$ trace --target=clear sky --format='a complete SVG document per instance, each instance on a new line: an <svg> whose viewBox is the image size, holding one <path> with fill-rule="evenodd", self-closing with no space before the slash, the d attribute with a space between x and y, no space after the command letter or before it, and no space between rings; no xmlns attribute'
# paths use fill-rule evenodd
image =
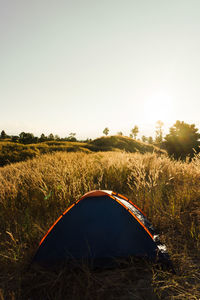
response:
<svg viewBox="0 0 200 300"><path fill-rule="evenodd" d="M22 131L31 132L36 135L53 133L62 136L66 136L71 132L76 132L78 138L101 136L104 128L109 126L111 135L121 130L124 134L129 134L134 125L138 125L141 135L153 135L156 121L162 120L166 127L172 126L176 120L194 123L200 129L200 0L59 0L0 0L0 130L4 129L9 134L18 134Z"/></svg>

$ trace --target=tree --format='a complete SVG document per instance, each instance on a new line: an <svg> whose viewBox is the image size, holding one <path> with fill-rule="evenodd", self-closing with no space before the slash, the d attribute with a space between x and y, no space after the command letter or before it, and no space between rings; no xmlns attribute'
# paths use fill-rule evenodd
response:
<svg viewBox="0 0 200 300"><path fill-rule="evenodd" d="M116 133L118 134L116 135L123 136L123 134L121 131Z"/></svg>
<svg viewBox="0 0 200 300"><path fill-rule="evenodd" d="M28 133L22 132L19 134L19 142L25 144L30 144L35 142L35 139L33 134L32 133Z"/></svg>
<svg viewBox="0 0 200 300"><path fill-rule="evenodd" d="M103 134L105 134L107 136L109 132L109 128L107 127L103 130Z"/></svg>
<svg viewBox="0 0 200 300"><path fill-rule="evenodd" d="M76 134L76 133L71 132L69 135L68 139L67 137L68 140L73 142L77 141L76 136L75 138Z"/></svg>
<svg viewBox="0 0 200 300"><path fill-rule="evenodd" d="M170 132L166 135L164 144L169 154L170 155L177 159L185 159L187 155L188 156L192 157L193 156L195 151L199 153L199 148L200 142L199 144L200 135L197 128L195 128L195 124L188 124L182 121L176 121L176 123L170 128Z"/></svg>
<svg viewBox="0 0 200 300"><path fill-rule="evenodd" d="M7 136L4 130L2 130L1 133L1 139L5 139Z"/></svg>
<svg viewBox="0 0 200 300"><path fill-rule="evenodd" d="M39 139L40 142L43 142L47 140L47 138L44 133L42 133Z"/></svg>
<svg viewBox="0 0 200 300"><path fill-rule="evenodd" d="M56 134L55 136L55 140L59 141L60 139L59 135Z"/></svg>
<svg viewBox="0 0 200 300"><path fill-rule="evenodd" d="M137 127L136 124L132 130L131 128L131 133L134 137L135 140L139 131L138 125Z"/></svg>
<svg viewBox="0 0 200 300"><path fill-rule="evenodd" d="M39 138L35 136L32 143L38 143L39 139Z"/></svg>
<svg viewBox="0 0 200 300"><path fill-rule="evenodd" d="M141 138L144 143L147 142L148 138L147 137L143 135L142 138Z"/></svg>
<svg viewBox="0 0 200 300"><path fill-rule="evenodd" d="M156 122L156 132L155 143L162 143L163 139L163 130L162 128L164 124L161 120L160 120Z"/></svg>
<svg viewBox="0 0 200 300"><path fill-rule="evenodd" d="M149 144L153 144L153 140L152 136L149 136L147 139L147 140Z"/></svg>
<svg viewBox="0 0 200 300"><path fill-rule="evenodd" d="M53 139L54 141L54 136L51 132L48 136L48 140L52 141Z"/></svg>

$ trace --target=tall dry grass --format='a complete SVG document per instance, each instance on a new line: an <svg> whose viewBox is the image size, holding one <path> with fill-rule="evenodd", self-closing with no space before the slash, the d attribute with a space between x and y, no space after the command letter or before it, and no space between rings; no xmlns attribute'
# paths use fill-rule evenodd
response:
<svg viewBox="0 0 200 300"><path fill-rule="evenodd" d="M119 152L107 152L94 154L74 153L60 153L44 155L29 161L10 165L0 169L0 295L0 299L121 299L144 299L153 299L200 299L200 278L199 263L200 253L199 249L200 235L200 159L198 155L190 162L173 161L166 156L159 156L155 154L130 154ZM52 224L67 207L85 193L95 189L108 189L123 194L143 209L161 236L161 239L167 246L176 270L176 275L155 268L143 262L131 262L126 268L118 270L109 270L102 272L95 272L84 269L80 272L73 273L63 269L58 272L52 272L40 269L27 269L41 238Z"/></svg>

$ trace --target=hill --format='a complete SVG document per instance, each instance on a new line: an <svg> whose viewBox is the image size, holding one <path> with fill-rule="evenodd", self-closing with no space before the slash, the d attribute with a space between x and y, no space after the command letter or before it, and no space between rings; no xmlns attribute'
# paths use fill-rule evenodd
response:
<svg viewBox="0 0 200 300"><path fill-rule="evenodd" d="M167 153L163 150L162 150L155 146L140 142L130 138L122 136L110 136L106 137L102 137L94 140L90 142L81 142L59 141L48 141L40 143L23 145L25 144L16 143L8 141L0 141L0 167L10 163L18 162L33 158L43 154L51 153L60 151L61 152L84 152L86 153L102 151L123 151L132 153L135 152L144 153L148 152L152 153L153 152L161 154Z"/></svg>
<svg viewBox="0 0 200 300"><path fill-rule="evenodd" d="M93 151L118 151L120 150L131 153L138 152L143 154L148 152L152 153L154 152L160 154L165 154L166 152L157 147L156 146L141 142L141 141L137 140L124 136L106 136L108 137L103 137L95 139L96 140L91 141L89 145L87 145L87 148Z"/></svg>

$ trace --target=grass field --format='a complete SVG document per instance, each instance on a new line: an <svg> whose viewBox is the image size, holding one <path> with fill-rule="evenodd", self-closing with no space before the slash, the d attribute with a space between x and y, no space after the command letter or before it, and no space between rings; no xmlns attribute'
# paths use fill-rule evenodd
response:
<svg viewBox="0 0 200 300"><path fill-rule="evenodd" d="M196 156L191 162L172 161L166 155L117 152L73 153L57 152L57 153L41 155L31 160L0 167L0 299L92 299L188 299L200 299L200 174L200 157ZM161 241L167 245L176 273L175 275L167 271L161 270L147 262L132 260L124 268L100 271L91 271L85 267L73 272L66 268L58 271L45 270L38 267L30 268L30 262L37 248L39 241L51 225L68 206L87 192L95 189L108 189L125 195L142 209L146 214L160 234Z"/></svg>

